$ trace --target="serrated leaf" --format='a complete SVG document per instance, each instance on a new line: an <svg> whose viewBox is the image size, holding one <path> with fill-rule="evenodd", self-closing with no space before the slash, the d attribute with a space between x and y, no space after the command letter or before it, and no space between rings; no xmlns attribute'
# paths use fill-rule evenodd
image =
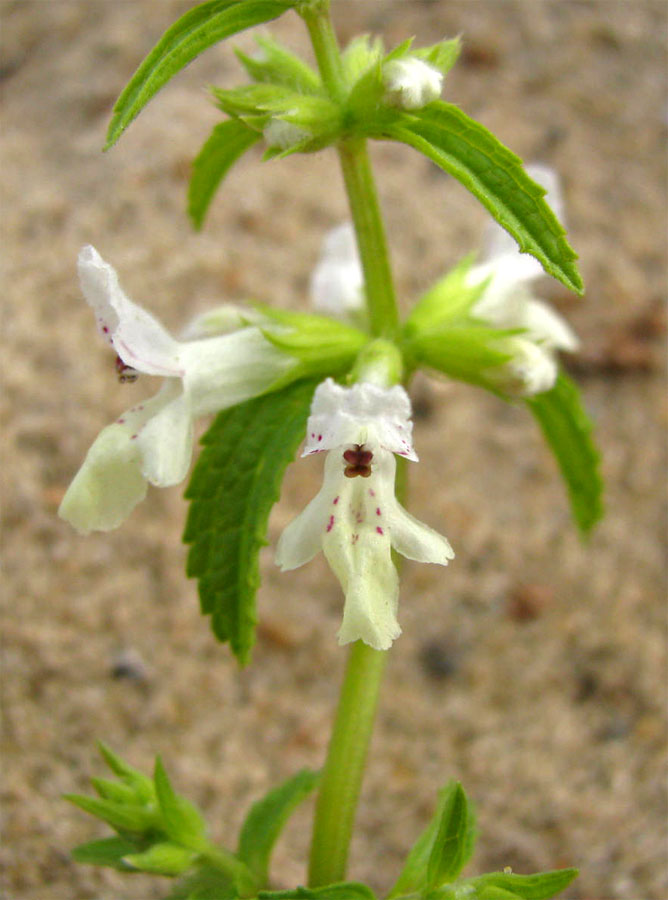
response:
<svg viewBox="0 0 668 900"><path fill-rule="evenodd" d="M259 900L376 900L376 896L369 887L360 883L346 882L315 888L299 887L293 890L279 891L261 891L258 896Z"/></svg>
<svg viewBox="0 0 668 900"><path fill-rule="evenodd" d="M188 212L194 226L198 231L202 226L209 206L218 187L233 165L250 147L261 139L261 135L236 118L216 125L194 161L188 192Z"/></svg>
<svg viewBox="0 0 668 900"><path fill-rule="evenodd" d="M238 855L250 867L260 885L267 884L269 862L272 849L284 825L295 808L313 789L317 783L319 777L318 773L307 770L302 770L258 801L254 803L245 819L240 833Z"/></svg>
<svg viewBox="0 0 668 900"><path fill-rule="evenodd" d="M161 823L167 835L175 842L193 850L201 850L207 846L205 835L206 825L199 810L185 798L175 793L159 756L155 761L154 782L161 815Z"/></svg>
<svg viewBox="0 0 668 900"><path fill-rule="evenodd" d="M155 844L143 852L133 852L125 855L124 861L134 869L148 873L170 876L180 875L190 867L196 857L196 853L181 846L167 842Z"/></svg>
<svg viewBox="0 0 668 900"><path fill-rule="evenodd" d="M435 836L427 867L427 882L429 887L433 888L452 881L457 877L473 853L475 840L473 812L463 788L459 782L453 782L446 789L438 830Z"/></svg>
<svg viewBox="0 0 668 900"><path fill-rule="evenodd" d="M384 136L411 145L456 178L477 197L499 223L517 242L522 252L528 252L541 262L545 270L578 294L583 294L583 284L575 263L577 256L566 240L564 230L544 199L545 189L535 183L524 170L521 159L504 146L488 129L476 122L452 104L437 100L410 114L404 113L383 125Z"/></svg>
<svg viewBox="0 0 668 900"><path fill-rule="evenodd" d="M491 873L468 880L467 884L474 886L477 894L483 897L483 891L492 888L502 889L523 900L549 900L568 886L579 873L576 869L570 868L526 875L502 872Z"/></svg>
<svg viewBox="0 0 668 900"><path fill-rule="evenodd" d="M82 795L64 794L64 798L81 809L106 822L118 831L142 834L156 825L154 815L143 806L126 804L120 804L110 801Z"/></svg>
<svg viewBox="0 0 668 900"><path fill-rule="evenodd" d="M452 810L453 797L458 790L464 793L459 783L452 781L439 792L439 801L436 811L429 824L416 841L405 862L401 873L388 896L388 900L407 894L420 891L432 885L428 873L430 862L444 827L444 816L446 823ZM461 844L461 869L473 853L475 839L475 825L473 813L467 802L467 821Z"/></svg>
<svg viewBox="0 0 668 900"><path fill-rule="evenodd" d="M304 380L292 384L279 391L253 399L220 413L202 440L204 446L185 496L191 503L183 540L192 545L188 554L187 574L198 579L202 613L212 616L212 627L219 640L228 641L241 664L247 663L253 642L256 620L255 597L259 582L259 551L266 542L265 534L269 513L278 496L284 472L304 435L311 399L317 382Z"/></svg>
<svg viewBox="0 0 668 900"><path fill-rule="evenodd" d="M169 28L141 64L117 100L108 132L105 149L111 147L147 103L173 76L207 48L250 27L275 19L292 6L291 0L209 0L190 10Z"/></svg>
<svg viewBox="0 0 668 900"><path fill-rule="evenodd" d="M121 837L115 836L109 838L87 842L76 847L71 852L72 858L79 863L111 867L123 871L128 871L129 867L123 862L123 857L138 850L136 845Z"/></svg>
<svg viewBox="0 0 668 900"><path fill-rule="evenodd" d="M603 516L603 483L599 468L600 456L593 439L593 426L583 406L578 388L565 374L560 373L554 386L551 390L526 400L527 405L537 421L550 448L554 454L567 488L573 516L582 534L586 535Z"/></svg>

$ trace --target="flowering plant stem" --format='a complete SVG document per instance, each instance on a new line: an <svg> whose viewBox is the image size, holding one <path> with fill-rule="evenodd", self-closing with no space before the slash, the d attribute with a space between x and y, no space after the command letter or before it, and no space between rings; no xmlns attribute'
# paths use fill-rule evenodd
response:
<svg viewBox="0 0 668 900"><path fill-rule="evenodd" d="M344 879L356 808L375 716L387 651L376 650L358 640L351 646L316 806L309 866L309 886L317 887ZM371 332L378 337L395 338L399 330L399 318L384 227L365 139L356 138L342 141L338 148L344 181L354 224L364 276L366 300ZM310 35L323 83L335 99L341 99L345 90L340 52L329 14L329 2L325 1L304 7L302 14Z"/></svg>
<svg viewBox="0 0 668 900"><path fill-rule="evenodd" d="M381 679L388 651L378 651L357 640L351 645L345 674L316 806L309 869L309 886L317 887L345 879L348 850L377 704Z"/></svg>

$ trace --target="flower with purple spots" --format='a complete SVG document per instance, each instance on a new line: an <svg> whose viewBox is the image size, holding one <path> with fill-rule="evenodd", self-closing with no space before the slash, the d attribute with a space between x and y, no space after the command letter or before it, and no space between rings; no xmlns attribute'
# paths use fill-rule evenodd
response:
<svg viewBox="0 0 668 900"><path fill-rule="evenodd" d="M297 365L297 361L271 344L257 327L242 327L231 333L194 340L177 341L150 313L124 295L114 268L103 260L93 246L85 246L79 254L78 271L84 296L94 311L99 332L117 354L116 371L126 381L136 380L138 373L165 378L160 389L153 397L130 408L98 435L60 505L59 514L83 534L96 530L109 530L119 526L146 494L148 482L161 487L177 484L186 477L193 451L193 419L224 409L267 391Z"/></svg>
<svg viewBox="0 0 668 900"><path fill-rule="evenodd" d="M316 389L307 428L307 439L303 455L327 450L323 486L316 496L282 534L277 546L276 561L284 572L303 565L322 549L345 594L343 621L338 634L339 643L344 644L360 639L377 650L386 650L401 632L397 619L399 584L391 553L392 547L408 559L445 565L455 555L445 538L410 515L397 501L395 495L396 453L417 461L412 444L409 397L401 386L383 388L371 383L358 383L347 389L328 379Z"/></svg>

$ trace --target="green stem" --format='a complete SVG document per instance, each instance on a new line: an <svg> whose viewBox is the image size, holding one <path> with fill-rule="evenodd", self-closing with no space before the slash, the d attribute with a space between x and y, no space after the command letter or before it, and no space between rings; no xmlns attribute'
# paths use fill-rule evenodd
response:
<svg viewBox="0 0 668 900"><path fill-rule="evenodd" d="M351 646L316 806L309 869L309 886L317 887L345 879L348 853L387 652L376 650L358 641ZM399 318L383 221L365 139L348 139L339 144L339 156L357 239L364 275L370 330L375 337L395 339L399 332ZM336 102L345 100L346 86L341 56L329 14L329 0L305 0L298 9L307 26L324 86Z"/></svg>
<svg viewBox="0 0 668 900"><path fill-rule="evenodd" d="M309 887L317 887L343 880L346 874L347 857L367 754L374 721L381 679L388 651L377 651L358 641L351 645L345 674L316 806L309 870Z"/></svg>
<svg viewBox="0 0 668 900"><path fill-rule="evenodd" d="M375 336L395 339L399 332L399 317L390 264L385 231L376 189L365 140L359 138L342 142L339 147L339 156L357 238L364 276L366 297L371 331Z"/></svg>

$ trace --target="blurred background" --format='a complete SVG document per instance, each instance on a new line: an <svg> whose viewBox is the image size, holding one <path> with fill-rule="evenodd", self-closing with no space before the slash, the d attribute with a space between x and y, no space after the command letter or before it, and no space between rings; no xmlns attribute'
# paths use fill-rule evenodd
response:
<svg viewBox="0 0 668 900"><path fill-rule="evenodd" d="M271 550L281 529L319 488L320 460L303 461L291 467L263 555L258 640L251 665L242 672L198 612L196 586L183 576L183 489L153 490L121 530L82 539L55 516L62 495L99 429L156 387L148 376L121 386L78 287L74 263L81 244L92 243L118 269L124 289L176 331L194 314L223 301L263 300L284 307L308 309L308 278L326 230L347 217L335 153L264 163L255 151L231 172L200 235L191 231L184 211L190 163L218 118L205 85L233 86L242 76L230 44L211 49L163 90L110 153L100 153L113 102L144 55L189 2L6 1L0 4L2 39L3 430L4 584L3 693L4 892L12 900L79 900L109 896L142 900L167 894L166 882L76 866L67 855L73 845L105 834L104 827L60 799L64 791L88 792L88 776L104 774L94 743L99 738L145 770L160 751L177 788L204 807L215 838L232 843L248 805L285 776L322 763L345 654L334 642L343 607L339 586L320 557L295 573L279 574ZM668 895L665 848L665 447L666 129L666 5L662 2L333 0L335 22L343 42L362 30L383 35L388 47L414 34L419 44L462 34L463 57L447 79L443 95L490 128L527 161L547 162L562 174L571 242L580 254L587 293L582 301L546 278L541 290L583 338L583 350L566 364L581 386L597 431L607 483L607 516L586 545L576 535L556 468L527 412L466 386L419 377L413 386L419 466L411 467L410 510L448 536L458 557L448 568L405 565L400 615L404 633L392 651L351 857L350 876L385 891L434 808L437 788L457 776L477 804L482 837L470 873L511 866L517 873L576 864L583 874L565 894L572 900L659 900ZM446 269L479 245L487 214L461 186L405 147L379 143L372 149L400 295L405 308ZM277 888L302 883L311 810L306 803L278 845L272 875ZM302 23L290 13L270 28L295 51L307 49ZM251 50L247 33L232 43Z"/></svg>

